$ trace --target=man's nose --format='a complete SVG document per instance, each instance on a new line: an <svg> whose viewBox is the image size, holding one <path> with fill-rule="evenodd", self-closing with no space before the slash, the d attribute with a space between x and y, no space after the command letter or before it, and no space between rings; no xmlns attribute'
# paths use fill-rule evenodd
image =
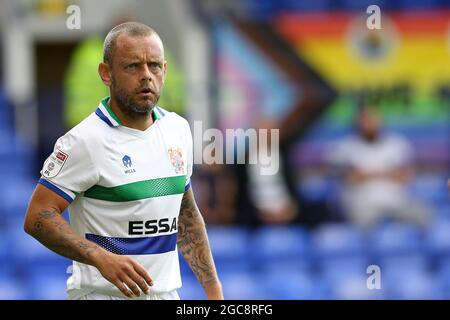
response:
<svg viewBox="0 0 450 320"><path fill-rule="evenodd" d="M148 65L146 64L143 65L143 70L141 76L141 80L144 81L151 81L152 79L152 74Z"/></svg>

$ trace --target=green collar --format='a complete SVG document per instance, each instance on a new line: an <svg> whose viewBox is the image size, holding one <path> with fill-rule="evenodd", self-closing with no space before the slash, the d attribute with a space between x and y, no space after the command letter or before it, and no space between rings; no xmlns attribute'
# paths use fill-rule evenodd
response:
<svg viewBox="0 0 450 320"><path fill-rule="evenodd" d="M96 114L105 122L109 125L113 127L115 127L123 125L121 121L118 116L114 113L110 106L109 107L108 100L111 98L108 96L101 100L101 102L96 111ZM154 121L156 121L160 119L164 116L164 112L157 106L155 106L152 111L152 117Z"/></svg>

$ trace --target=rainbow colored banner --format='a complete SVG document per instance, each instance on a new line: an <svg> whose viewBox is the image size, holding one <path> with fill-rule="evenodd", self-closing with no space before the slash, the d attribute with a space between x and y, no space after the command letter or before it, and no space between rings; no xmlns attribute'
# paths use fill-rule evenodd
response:
<svg viewBox="0 0 450 320"><path fill-rule="evenodd" d="M329 114L334 121L348 121L352 113L352 98L363 92L371 102L378 104L389 117L395 121L432 122L448 119L450 80L450 10L423 12L403 12L381 13L381 30L369 30L366 25L367 16L348 12L333 13L283 14L274 21L275 29L298 50L299 55L333 86L340 92L340 96L331 109Z"/></svg>

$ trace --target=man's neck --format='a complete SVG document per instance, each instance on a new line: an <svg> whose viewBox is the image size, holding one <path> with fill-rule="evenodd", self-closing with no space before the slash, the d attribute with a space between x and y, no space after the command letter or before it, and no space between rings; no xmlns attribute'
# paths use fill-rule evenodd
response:
<svg viewBox="0 0 450 320"><path fill-rule="evenodd" d="M153 111L148 114L148 115L136 118L131 117L122 112L118 105L118 101L110 97L108 101L107 100L108 104L112 110L117 116L121 121L123 126L143 131L147 129L152 125L154 121L152 115Z"/></svg>

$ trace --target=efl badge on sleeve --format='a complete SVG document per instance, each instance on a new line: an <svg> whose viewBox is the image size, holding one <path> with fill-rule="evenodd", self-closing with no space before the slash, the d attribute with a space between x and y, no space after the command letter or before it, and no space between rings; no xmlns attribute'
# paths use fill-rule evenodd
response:
<svg viewBox="0 0 450 320"><path fill-rule="evenodd" d="M183 158L182 149L180 148L170 148L169 150L168 148L168 153L170 160L171 164L173 165L174 169L177 174L180 174L184 172L184 162Z"/></svg>
<svg viewBox="0 0 450 320"><path fill-rule="evenodd" d="M67 160L69 156L69 155L59 150L55 150L55 151L45 162L43 168L43 173L42 173L44 177L51 178L56 177L60 172Z"/></svg>

